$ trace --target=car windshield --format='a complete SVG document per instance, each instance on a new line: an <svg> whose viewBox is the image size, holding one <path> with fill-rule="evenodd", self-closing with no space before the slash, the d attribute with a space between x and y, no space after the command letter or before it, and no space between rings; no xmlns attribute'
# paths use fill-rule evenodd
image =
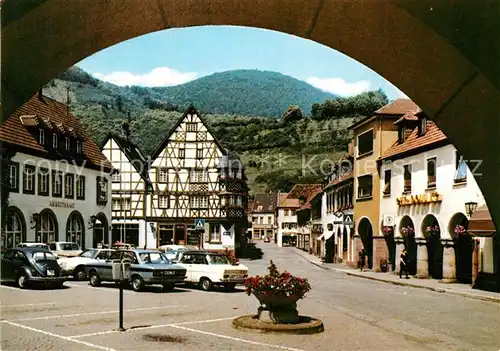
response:
<svg viewBox="0 0 500 351"><path fill-rule="evenodd" d="M142 262L147 263L157 264L166 263L170 263L170 262L167 257L163 254L159 252L153 252L149 253L140 253L139 255Z"/></svg>
<svg viewBox="0 0 500 351"><path fill-rule="evenodd" d="M92 258L95 256L96 251L94 250L86 250L79 254L79 257Z"/></svg>
<svg viewBox="0 0 500 351"><path fill-rule="evenodd" d="M35 261L47 261L56 260L56 256L49 252L34 252L33 251L32 256Z"/></svg>
<svg viewBox="0 0 500 351"><path fill-rule="evenodd" d="M229 264L228 258L222 255L208 255L208 258L209 264Z"/></svg>
<svg viewBox="0 0 500 351"><path fill-rule="evenodd" d="M59 249L62 250L66 251L67 250L80 250L79 246L75 243L59 243Z"/></svg>

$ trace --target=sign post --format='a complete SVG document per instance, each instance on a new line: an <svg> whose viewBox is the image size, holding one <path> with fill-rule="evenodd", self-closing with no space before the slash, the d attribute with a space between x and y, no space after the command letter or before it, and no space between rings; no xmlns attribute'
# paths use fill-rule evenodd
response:
<svg viewBox="0 0 500 351"><path fill-rule="evenodd" d="M112 273L113 279L119 283L119 326L118 331L125 331L125 328L123 326L123 289L126 282L130 279L131 271L131 260L127 259L120 260L115 260L112 264Z"/></svg>
<svg viewBox="0 0 500 351"><path fill-rule="evenodd" d="M204 231L205 225L205 219L195 219L194 223L195 227L195 230Z"/></svg>

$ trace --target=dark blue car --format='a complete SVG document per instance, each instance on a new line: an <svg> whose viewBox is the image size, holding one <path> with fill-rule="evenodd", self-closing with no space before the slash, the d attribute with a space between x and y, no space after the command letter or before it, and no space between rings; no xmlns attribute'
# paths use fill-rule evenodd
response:
<svg viewBox="0 0 500 351"><path fill-rule="evenodd" d="M34 283L41 283L56 288L60 288L68 277L58 264L56 256L49 250L45 248L35 247L23 247L19 248L8 249L3 253L1 261L1 280L4 282L15 282L19 288L23 289Z"/></svg>

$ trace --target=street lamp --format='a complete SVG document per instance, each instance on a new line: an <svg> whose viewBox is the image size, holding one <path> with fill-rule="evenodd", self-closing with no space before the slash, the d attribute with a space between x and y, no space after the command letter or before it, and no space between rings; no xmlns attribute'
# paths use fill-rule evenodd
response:
<svg viewBox="0 0 500 351"><path fill-rule="evenodd" d="M38 213L33 213L30 221L31 227L31 229L35 229L38 223L40 218L40 214Z"/></svg>
<svg viewBox="0 0 500 351"><path fill-rule="evenodd" d="M471 202L473 201L465 203L466 213L470 218L476 209L478 204L477 202Z"/></svg>
<svg viewBox="0 0 500 351"><path fill-rule="evenodd" d="M89 228L90 229L92 229L94 226L96 222L97 218L95 215L91 215L89 221L88 220Z"/></svg>

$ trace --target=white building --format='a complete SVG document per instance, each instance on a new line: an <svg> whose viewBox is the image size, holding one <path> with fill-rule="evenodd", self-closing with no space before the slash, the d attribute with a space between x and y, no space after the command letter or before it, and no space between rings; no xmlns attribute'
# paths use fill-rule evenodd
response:
<svg viewBox="0 0 500 351"><path fill-rule="evenodd" d="M276 210L277 236L277 244L279 247L286 246L295 246L297 238L298 230L297 216L295 212L300 206L299 199L288 198L288 193L278 193L278 204Z"/></svg>
<svg viewBox="0 0 500 351"><path fill-rule="evenodd" d="M399 129L399 137L397 142L383 153L380 159L381 191L381 213L379 221L388 242L395 241L395 246L389 247L391 260L396 262L396 270L399 270L399 255L405 246L410 257L410 269L420 277L431 277L448 281L472 282L474 244L472 236L467 234L468 216L465 203L474 202L480 206L485 203L484 199L471 171L478 163L470 162L469 167L451 143L433 122L427 120L424 114L420 111L405 116L396 122ZM493 272L493 255L485 255L483 269ZM480 239L480 247L485 253L490 251L488 240Z"/></svg>
<svg viewBox="0 0 500 351"><path fill-rule="evenodd" d="M278 193L259 193L254 195L254 197L250 211L252 222L252 240L261 240L267 237L276 243L277 240L276 232L277 234L276 214L275 214L277 203Z"/></svg>
<svg viewBox="0 0 500 351"><path fill-rule="evenodd" d="M88 135L78 119L70 114L66 105L44 96L40 93L32 97L7 120L0 128L0 141L2 145L2 157L8 159L9 181L9 195L7 207L2 208L6 215L2 228L1 239L1 247L14 247L18 242L31 241L41 242L64 241L77 242L82 248L95 247L102 243L109 244L110 237L111 204L109 200L109 180L112 169L111 165Z"/></svg>
<svg viewBox="0 0 500 351"><path fill-rule="evenodd" d="M152 187L149 177L149 161L132 141L126 128L124 136L113 133L109 133L103 144L102 151L117 172L112 177L112 184L111 188L112 194L112 243L119 242L125 242L140 247L148 247L153 248L157 246L154 228L147 220L145 211L148 201L147 190L152 191Z"/></svg>

